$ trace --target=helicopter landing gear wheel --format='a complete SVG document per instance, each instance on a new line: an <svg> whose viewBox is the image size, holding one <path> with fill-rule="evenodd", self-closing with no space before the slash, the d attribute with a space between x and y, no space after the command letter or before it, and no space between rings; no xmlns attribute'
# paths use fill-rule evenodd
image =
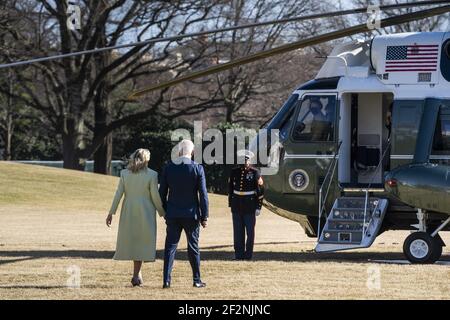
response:
<svg viewBox="0 0 450 320"><path fill-rule="evenodd" d="M425 232L414 232L407 237L404 243L403 247L403 251L405 255L410 262L414 264L432 264L436 262L441 257L442 253L442 245L438 238L433 237L429 234Z"/></svg>

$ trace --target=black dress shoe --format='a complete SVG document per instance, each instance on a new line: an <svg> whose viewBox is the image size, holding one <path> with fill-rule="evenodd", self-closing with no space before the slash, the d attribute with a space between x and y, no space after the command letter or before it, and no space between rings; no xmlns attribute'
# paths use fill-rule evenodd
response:
<svg viewBox="0 0 450 320"><path fill-rule="evenodd" d="M193 287L197 288L201 288L206 287L206 283L205 283L201 281L197 281L199 282L194 282L193 285Z"/></svg>
<svg viewBox="0 0 450 320"><path fill-rule="evenodd" d="M167 289L170 288L170 282L164 282L163 287L163 289Z"/></svg>
<svg viewBox="0 0 450 320"><path fill-rule="evenodd" d="M140 286L144 285L143 284L143 282L141 278L139 277L134 277L131 279L131 283L133 287Z"/></svg>

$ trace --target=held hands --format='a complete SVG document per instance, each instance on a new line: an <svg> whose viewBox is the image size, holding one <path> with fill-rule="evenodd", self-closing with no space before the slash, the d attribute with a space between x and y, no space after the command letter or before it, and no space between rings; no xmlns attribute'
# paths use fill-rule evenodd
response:
<svg viewBox="0 0 450 320"><path fill-rule="evenodd" d="M107 227L110 227L112 222L112 214L108 214L107 218L106 219L106 223Z"/></svg>
<svg viewBox="0 0 450 320"><path fill-rule="evenodd" d="M255 211L255 215L258 216L260 215L260 209L258 209Z"/></svg>

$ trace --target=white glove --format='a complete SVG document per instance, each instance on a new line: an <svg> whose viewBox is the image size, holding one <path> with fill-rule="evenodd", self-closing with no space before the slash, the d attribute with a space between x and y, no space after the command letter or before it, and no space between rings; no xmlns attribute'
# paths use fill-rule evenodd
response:
<svg viewBox="0 0 450 320"><path fill-rule="evenodd" d="M255 212L255 215L258 216L260 215L260 211L258 208Z"/></svg>

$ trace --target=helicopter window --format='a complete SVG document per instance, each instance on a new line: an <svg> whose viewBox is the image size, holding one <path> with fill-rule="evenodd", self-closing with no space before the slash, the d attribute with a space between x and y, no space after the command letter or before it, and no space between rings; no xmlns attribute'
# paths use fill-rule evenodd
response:
<svg viewBox="0 0 450 320"><path fill-rule="evenodd" d="M334 141L334 128L336 108L336 96L326 95L324 96L307 96L302 100L299 114L298 112L297 120L293 129L292 136L293 140L300 141Z"/></svg>
<svg viewBox="0 0 450 320"><path fill-rule="evenodd" d="M450 41L446 41L446 43L444 45L444 50L446 55L449 60L450 58Z"/></svg>
<svg viewBox="0 0 450 320"><path fill-rule="evenodd" d="M285 120L280 129L280 136L281 140L286 140L289 130L291 127L294 120L295 108L292 108L289 113ZM297 103L300 104L300 102Z"/></svg>
<svg viewBox="0 0 450 320"><path fill-rule="evenodd" d="M433 143L433 154L450 154L450 115L442 115L442 113L439 117L436 128Z"/></svg>
<svg viewBox="0 0 450 320"><path fill-rule="evenodd" d="M443 53L441 56L441 61L440 66L441 72L444 78L449 82L450 82L450 39L449 39L443 44L442 49Z"/></svg>
<svg viewBox="0 0 450 320"><path fill-rule="evenodd" d="M290 97L283 105L280 109L274 116L271 120L268 121L267 129L274 129L279 128L285 124L288 117L286 115L290 116L291 112L295 109L296 102L298 102L299 95L298 94L294 94L290 96Z"/></svg>

